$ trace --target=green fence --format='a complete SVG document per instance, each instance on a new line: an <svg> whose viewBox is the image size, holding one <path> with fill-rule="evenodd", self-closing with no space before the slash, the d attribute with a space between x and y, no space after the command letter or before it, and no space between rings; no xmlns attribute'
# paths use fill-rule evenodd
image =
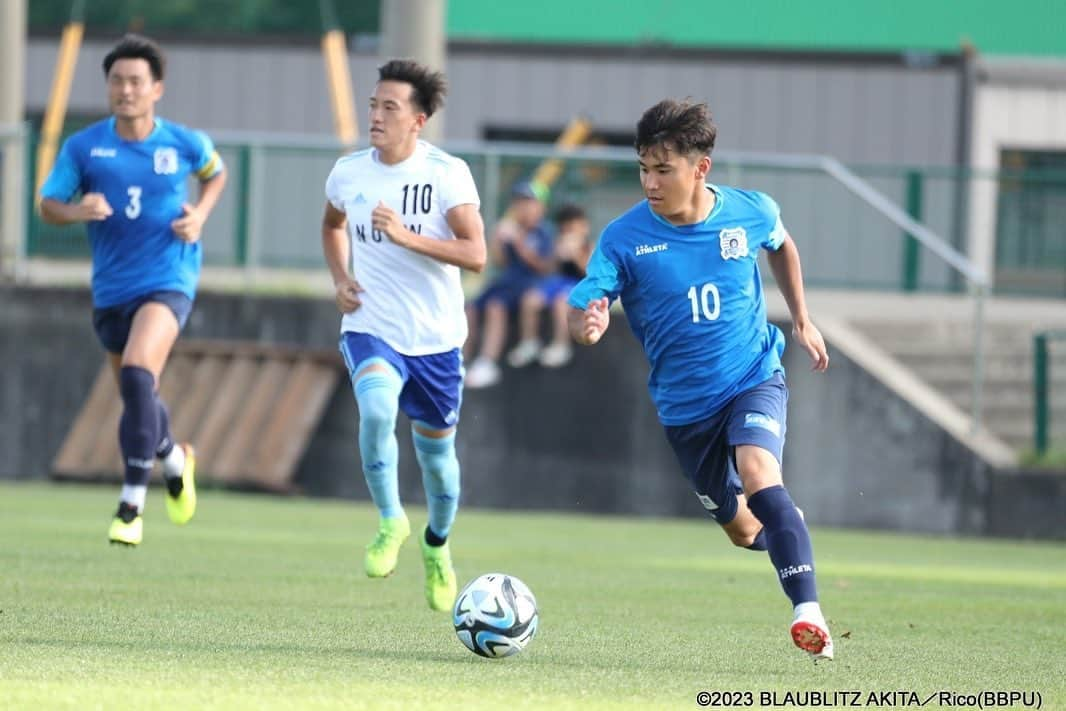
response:
<svg viewBox="0 0 1066 711"><path fill-rule="evenodd" d="M1066 463L1066 331L1049 330L1037 333L1034 337L1033 390L1034 398L1034 448L1037 459L1053 461L1060 464Z"/></svg>
<svg viewBox="0 0 1066 711"><path fill-rule="evenodd" d="M843 183L810 162L758 160L723 153L716 156L711 180L770 193L780 203L785 223L803 250L806 280L813 286L957 292L966 286L945 262L936 258L871 205L857 198ZM1066 203L1066 173L1023 171L1012 174L961 174L954 169L886 166L854 166L850 169L868 184L963 252L967 237L978 238L981 226L970 224L970 197L982 186L998 197L996 235L997 278L1008 269L1012 278L997 283L998 292L1066 296L1066 243L1056 214ZM260 139L243 134L214 136L230 173L230 184L203 234L207 265L246 268L316 268L320 266L318 224L324 202L323 183L339 153L329 139ZM574 201L586 207L597 230L642 197L632 152L622 149L585 150L566 160L562 176L552 191L552 204ZM445 146L468 161L481 192L486 222L491 226L504 207L509 184L530 174L552 152L549 146L486 143ZM26 256L81 260L89 256L83 226L58 228L42 224L30 210L25 245Z"/></svg>

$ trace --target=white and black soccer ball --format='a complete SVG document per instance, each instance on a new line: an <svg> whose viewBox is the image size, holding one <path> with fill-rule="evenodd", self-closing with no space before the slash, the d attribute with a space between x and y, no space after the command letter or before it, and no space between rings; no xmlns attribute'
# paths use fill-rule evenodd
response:
<svg viewBox="0 0 1066 711"><path fill-rule="evenodd" d="M516 577L499 573L491 573L480 576L468 583L458 594L453 610L453 622L458 639L469 649L482 657L499 658L510 656L523 650L536 633L539 619L535 598L527 586Z"/></svg>

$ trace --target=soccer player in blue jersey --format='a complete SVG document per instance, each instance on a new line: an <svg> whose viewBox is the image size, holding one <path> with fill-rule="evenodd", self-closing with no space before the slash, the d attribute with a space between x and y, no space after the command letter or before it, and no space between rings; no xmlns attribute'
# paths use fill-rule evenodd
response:
<svg viewBox="0 0 1066 711"><path fill-rule="evenodd" d="M637 125L636 145L641 182L646 198L606 227L591 258L587 275L570 293L569 329L577 343L595 345L609 326L609 303L620 297L632 331L643 346L650 365L649 390L670 443L703 505L735 545L767 551L795 611L790 633L796 645L818 659L833 658L831 635L818 602L812 548L806 524L782 483L781 462L785 434L787 390L781 360L785 342L781 331L767 321L757 256L760 249L767 250L768 261L792 316L794 341L809 353L815 371L825 371L829 360L824 340L807 313L798 250L781 222L778 205L766 194L706 183L716 131L705 104L664 100L646 111Z"/></svg>
<svg viewBox="0 0 1066 711"><path fill-rule="evenodd" d="M106 55L103 64L112 116L71 136L65 142L41 191L40 216L50 224L86 223L92 251L93 325L115 374L124 407L118 433L125 469L119 507L108 532L110 542L134 546L143 540L142 516L150 474L156 458L163 462L168 515L175 524L186 524L195 513L194 454L190 445L173 442L166 408L158 396L158 382L171 350L191 310L201 264L200 230L225 187L225 169L208 136L156 117L155 104L162 96L165 59L158 45L145 38L128 34ZM186 182L193 175L201 185L197 202L189 203Z"/></svg>

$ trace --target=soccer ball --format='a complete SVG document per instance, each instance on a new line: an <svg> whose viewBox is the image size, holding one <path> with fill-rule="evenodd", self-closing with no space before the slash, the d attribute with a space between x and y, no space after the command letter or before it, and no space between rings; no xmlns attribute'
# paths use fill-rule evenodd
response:
<svg viewBox="0 0 1066 711"><path fill-rule="evenodd" d="M491 658L500 658L510 656L521 651L536 634L539 619L535 598L527 586L519 578L499 573L491 573L480 576L468 583L458 594L453 610L453 623L458 638L468 649L481 656Z"/></svg>

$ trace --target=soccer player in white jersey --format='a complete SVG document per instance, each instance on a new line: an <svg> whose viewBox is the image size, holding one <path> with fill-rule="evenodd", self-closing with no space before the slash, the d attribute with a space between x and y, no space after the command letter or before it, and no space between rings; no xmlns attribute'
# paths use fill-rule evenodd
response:
<svg viewBox="0 0 1066 711"><path fill-rule="evenodd" d="M782 224L778 206L767 194L706 183L716 131L705 104L665 100L647 110L637 124L636 143L642 188L647 197L606 227L588 265L587 276L570 292L570 332L580 344L598 343L609 324L608 302L620 297L630 326L645 351L650 367L648 386L670 444L701 502L735 545L767 552L794 609L790 632L795 644L818 659L833 658L833 642L818 602L812 546L805 522L783 485L781 465L785 434L787 391L781 359L785 344L782 332L767 321L757 254L762 248L792 316L794 342L809 353L815 371L825 371L829 360L824 341L806 309L798 249Z"/></svg>
<svg viewBox="0 0 1066 711"><path fill-rule="evenodd" d="M348 368L360 415L359 444L365 478L380 517L378 533L365 552L365 572L371 578L388 577L395 568L400 547L410 534L410 525L398 496L396 421L400 409L410 418L416 458L421 468L429 513L428 523L420 537L426 577L425 592L430 608L449 611L456 594L456 581L447 540L457 511L461 477L455 451L455 435L461 402L462 364L460 350L467 336L460 268L481 272L486 262L486 248L478 194L467 163L418 138L422 127L444 101L445 81L442 74L410 60L392 60L381 66L369 110L370 148L340 158L328 177L322 231L323 251L336 288L336 302L342 316L340 348Z"/></svg>

